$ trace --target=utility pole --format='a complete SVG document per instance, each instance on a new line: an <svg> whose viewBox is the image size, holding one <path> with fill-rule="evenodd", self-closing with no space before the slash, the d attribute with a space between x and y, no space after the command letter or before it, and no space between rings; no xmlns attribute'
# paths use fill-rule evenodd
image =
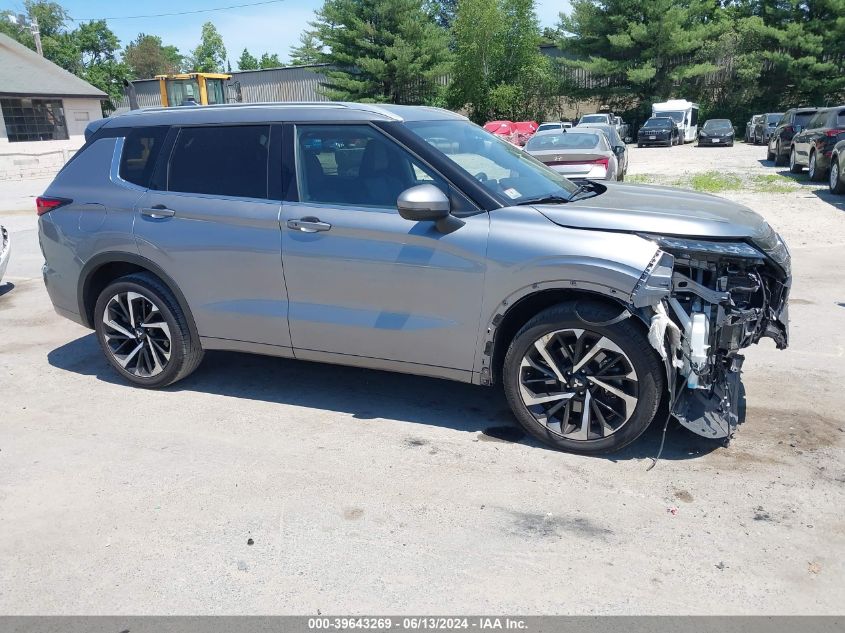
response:
<svg viewBox="0 0 845 633"><path fill-rule="evenodd" d="M33 16L31 20L30 30L35 42L36 48L38 54L43 57L42 43L41 42L39 26L36 18Z"/></svg>

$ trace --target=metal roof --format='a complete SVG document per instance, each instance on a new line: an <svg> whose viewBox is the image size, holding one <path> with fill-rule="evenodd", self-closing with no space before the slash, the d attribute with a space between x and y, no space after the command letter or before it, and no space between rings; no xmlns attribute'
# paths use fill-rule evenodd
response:
<svg viewBox="0 0 845 633"><path fill-rule="evenodd" d="M82 79L65 70L4 34L0 33L0 95L31 96L76 97L108 98L106 94Z"/></svg>
<svg viewBox="0 0 845 633"><path fill-rule="evenodd" d="M139 109L109 118L107 127L128 127L154 125L290 122L310 122L315 121L338 122L365 121L398 121L466 119L461 115L439 108L423 106L411 106L384 104L369 104L334 102L291 102L287 103L264 103L230 104Z"/></svg>

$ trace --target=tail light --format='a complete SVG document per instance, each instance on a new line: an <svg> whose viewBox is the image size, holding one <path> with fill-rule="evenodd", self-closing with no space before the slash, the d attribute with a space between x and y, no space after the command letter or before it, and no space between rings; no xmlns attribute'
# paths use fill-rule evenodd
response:
<svg viewBox="0 0 845 633"><path fill-rule="evenodd" d="M827 137L835 137L841 134L845 134L845 129L832 129L825 132L825 133Z"/></svg>
<svg viewBox="0 0 845 633"><path fill-rule="evenodd" d="M594 164L603 165L606 169L609 164L609 157L597 158L599 159L589 160L558 161L549 161L546 165L590 165Z"/></svg>
<svg viewBox="0 0 845 633"><path fill-rule="evenodd" d="M37 216L41 216L53 210L66 205L72 202L72 200L64 198L46 197L36 197Z"/></svg>
<svg viewBox="0 0 845 633"><path fill-rule="evenodd" d="M784 125L783 131L787 133L793 133L794 131L794 129L792 125L786 125L785 127Z"/></svg>

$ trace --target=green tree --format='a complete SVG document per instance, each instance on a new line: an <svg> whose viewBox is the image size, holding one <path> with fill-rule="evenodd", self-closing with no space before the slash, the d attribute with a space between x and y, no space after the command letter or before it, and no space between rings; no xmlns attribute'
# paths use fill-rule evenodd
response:
<svg viewBox="0 0 845 633"><path fill-rule="evenodd" d="M300 34L298 46L291 47L289 52L290 62L293 65L311 65L319 63L323 48L314 30L306 30Z"/></svg>
<svg viewBox="0 0 845 633"><path fill-rule="evenodd" d="M212 22L205 22L202 27L200 44L193 50L190 60L190 65L193 71L198 72L222 72L227 55L222 37Z"/></svg>
<svg viewBox="0 0 845 633"><path fill-rule="evenodd" d="M533 0L461 0L453 29L456 59L454 73L447 97L450 108L468 108L470 117L477 122L497 118L522 119L530 117L542 118L546 103L555 91L555 80L549 60L540 53L538 47L541 37Z"/></svg>
<svg viewBox="0 0 845 633"><path fill-rule="evenodd" d="M238 61L238 70L254 70L259 68L259 63L257 58L250 54L248 50L245 47Z"/></svg>
<svg viewBox="0 0 845 633"><path fill-rule="evenodd" d="M151 78L159 74L170 74L180 72L182 65L182 57L177 48L171 45L163 45L161 37L141 33L124 48L123 59L128 67L133 78Z"/></svg>
<svg viewBox="0 0 845 633"><path fill-rule="evenodd" d="M260 68L264 69L273 68L277 68L283 66L277 54L270 54L265 52L262 55L258 63Z"/></svg>
<svg viewBox="0 0 845 633"><path fill-rule="evenodd" d="M438 26L417 0L326 0L314 23L318 38L328 49L318 55L319 61L330 64L324 89L328 97L333 99L371 102L418 103L432 99L437 91L437 80L449 73L451 56L448 46L448 34Z"/></svg>

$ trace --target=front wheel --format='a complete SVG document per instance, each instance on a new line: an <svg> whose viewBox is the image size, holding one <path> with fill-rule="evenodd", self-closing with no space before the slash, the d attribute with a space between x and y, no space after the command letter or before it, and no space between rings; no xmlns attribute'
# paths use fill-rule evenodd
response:
<svg viewBox="0 0 845 633"><path fill-rule="evenodd" d="M652 421L657 411L664 388L664 369L641 327L631 318L610 324L619 314L620 308L591 301L579 301L553 306L538 314L521 329L512 342L505 358L503 376L505 394L518 422L534 437L559 449L586 454L615 451L636 440Z"/></svg>
<svg viewBox="0 0 845 633"><path fill-rule="evenodd" d="M814 150L810 155L808 166L808 176L811 181L820 181L825 177L821 169L819 169L817 162L817 155Z"/></svg>
<svg viewBox="0 0 845 633"><path fill-rule="evenodd" d="M109 284L100 294L95 307L95 329L99 343L109 363L126 380L140 387L151 388L163 387L184 378L196 369L203 356L203 350L197 337L190 330L186 317L171 291L156 277L149 273L138 273L122 277Z"/></svg>
<svg viewBox="0 0 845 633"><path fill-rule="evenodd" d="M797 159L795 149L793 146L790 150L789 159L789 169L791 173L796 174L802 173L803 167L796 163Z"/></svg>

